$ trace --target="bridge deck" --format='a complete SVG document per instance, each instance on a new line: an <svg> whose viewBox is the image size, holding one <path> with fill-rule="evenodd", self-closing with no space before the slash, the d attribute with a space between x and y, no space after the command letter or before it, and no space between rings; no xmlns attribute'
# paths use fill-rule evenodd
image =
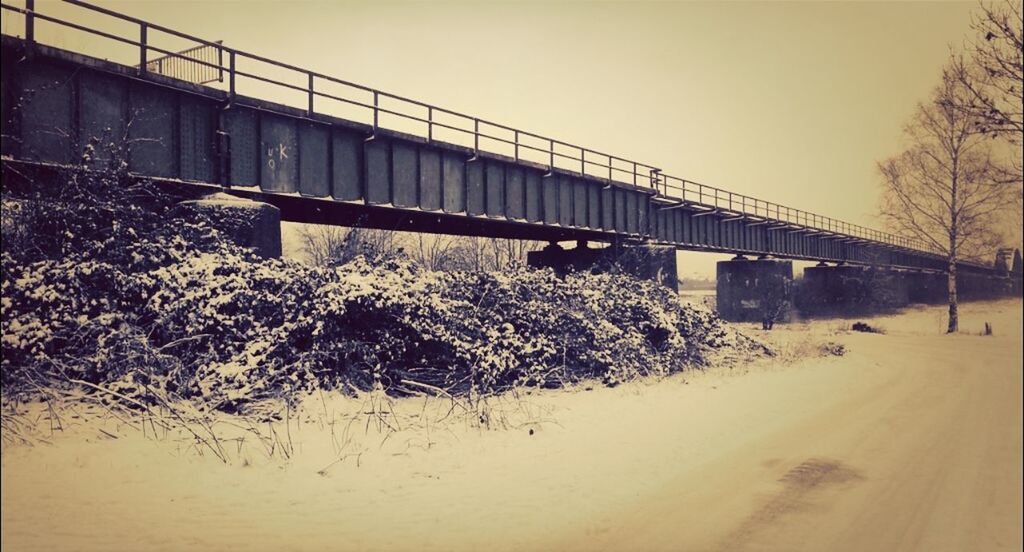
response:
<svg viewBox="0 0 1024 552"><path fill-rule="evenodd" d="M256 195L281 207L285 220L543 240L650 241L692 250L728 252L823 261L846 261L944 271L945 259L911 240L666 175L656 168L438 108L248 54L76 1L71 3L217 48L216 68L228 76L227 90L153 73L151 63L128 66L68 52L16 37L3 36L3 119L5 128L2 155L16 161L68 164L78 159L90 139L124 145L130 171L141 176L219 185L238 193ZM238 94L235 77L260 78L235 69L236 57L257 59L308 75L308 109L301 109ZM373 120L368 124L324 114L315 103L325 99L369 109ZM373 99L365 104L322 91L315 86L324 79L370 91ZM425 136L383 127L380 115L424 124ZM384 106L384 97L425 109L425 117ZM114 38L139 47L144 61L148 51L177 55L145 43L145 32L140 40ZM471 146L436 139L441 130L472 139ZM26 14L26 20L43 15L2 4L5 10ZM963 269L988 272L992 268L963 262ZM470 128L451 122L451 117L471 120Z"/></svg>

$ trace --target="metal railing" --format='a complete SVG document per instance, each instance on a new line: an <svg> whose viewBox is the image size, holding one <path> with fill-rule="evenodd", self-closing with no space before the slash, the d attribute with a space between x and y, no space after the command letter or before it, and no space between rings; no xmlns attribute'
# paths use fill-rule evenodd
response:
<svg viewBox="0 0 1024 552"><path fill-rule="evenodd" d="M35 0L25 0L25 7L21 8L0 2L0 8L22 14L25 19L25 41L31 46L35 40L35 19L46 21L136 47L139 51L138 71L144 75L150 68L150 53L163 54L163 60L180 59L227 75L228 102L233 102L238 94L239 77L302 93L306 98L305 110L309 116L326 113L317 110L317 99L330 100L367 110L372 122L370 139L375 138L379 129L389 127L380 123L381 114L424 125L422 136L432 143L438 130L447 130L466 135L472 141L473 160L482 152L497 154L494 148L481 147L481 139L504 145L516 162L542 160L550 175L558 171L604 180L608 186L618 183L647 189L657 198L660 210L689 207L735 220L746 219L796 231L832 234L840 238L866 241L931 254L942 253L922 240L895 235L666 174L657 167L576 145L355 83L229 47L218 41L209 41L80 0L66 0L62 2L138 26L138 39L128 38L35 11ZM217 51L216 61L188 57L188 51L176 52L155 46L149 38L154 30ZM305 85L298 85L239 69L239 60L259 62L295 74ZM363 101L329 92L316 85L328 83L360 91L373 100ZM382 105L382 99L418 111L413 113ZM461 121L463 126L438 120L439 114ZM524 154L532 155L534 159L525 159Z"/></svg>
<svg viewBox="0 0 1024 552"><path fill-rule="evenodd" d="M223 82L224 74L222 55L224 50L204 45L199 45L177 52L173 55L165 55L155 59L148 60L145 69L146 71L197 84L206 84L214 82ZM194 63L199 61L204 63Z"/></svg>

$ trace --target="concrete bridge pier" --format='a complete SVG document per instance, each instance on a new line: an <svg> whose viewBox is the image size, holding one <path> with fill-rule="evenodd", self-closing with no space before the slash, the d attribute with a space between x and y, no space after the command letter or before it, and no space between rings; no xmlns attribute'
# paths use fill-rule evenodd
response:
<svg viewBox="0 0 1024 552"><path fill-rule="evenodd" d="M1012 261L1010 261L1009 270L1009 275L1011 279L1011 286L1013 295L1019 297L1024 296L1024 262L1022 259L1021 250L1015 249L1013 253Z"/></svg>
<svg viewBox="0 0 1024 552"><path fill-rule="evenodd" d="M914 278L903 271L894 269L845 264L836 266L818 266L806 268L797 299L797 306L801 313L810 315L867 314L897 309L910 303L910 283Z"/></svg>
<svg viewBox="0 0 1024 552"><path fill-rule="evenodd" d="M948 301L948 277L946 273L935 271L905 271L904 275L908 292L908 299L910 303L925 304L940 304Z"/></svg>
<svg viewBox="0 0 1024 552"><path fill-rule="evenodd" d="M979 274L967 272L962 272L957 274L957 285L958 299L966 301L971 300L988 300L1014 296L1014 282L1008 275L990 274Z"/></svg>
<svg viewBox="0 0 1024 552"><path fill-rule="evenodd" d="M722 318L729 321L742 321L787 320L792 308L792 294L793 274L792 261L767 258L751 260L740 255L731 260L717 262L716 295L717 311Z"/></svg>
<svg viewBox="0 0 1024 552"><path fill-rule="evenodd" d="M528 252L527 265L534 268L547 267L562 275L574 271L608 272L614 270L621 270L638 277L660 283L674 291L678 291L678 275L676 265L676 248L672 246L645 244L617 244L602 248L590 248L586 241L580 240L574 249L565 249L557 243L552 243L540 251Z"/></svg>
<svg viewBox="0 0 1024 552"><path fill-rule="evenodd" d="M256 254L264 258L278 258L282 255L281 221L280 210L272 205L223 193L216 193L198 199L183 201L175 206L171 214L174 217L190 221L206 220L237 245L253 249Z"/></svg>

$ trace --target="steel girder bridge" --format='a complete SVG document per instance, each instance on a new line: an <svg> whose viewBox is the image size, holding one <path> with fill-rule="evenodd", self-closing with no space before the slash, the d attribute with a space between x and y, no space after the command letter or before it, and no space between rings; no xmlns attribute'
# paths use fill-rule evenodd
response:
<svg viewBox="0 0 1024 552"><path fill-rule="evenodd" d="M65 0L65 4L118 23L123 33L111 32L44 13L29 0L22 7L1 3L5 17L22 17L24 37L3 36L3 163L61 167L76 163L89 139L115 138L126 144L129 170L140 177L224 190L277 205L284 220L426 232L554 241L579 240L619 243L641 242L669 245L682 249L941 271L947 270L947 258L917 239L891 234L665 174L660 168L403 97L233 48L77 0ZM98 40L126 46L137 55L132 65L50 47L36 40L35 27L40 21L93 35ZM161 47L160 36L193 45L184 51ZM989 274L991 266L962 262L960 271Z"/></svg>

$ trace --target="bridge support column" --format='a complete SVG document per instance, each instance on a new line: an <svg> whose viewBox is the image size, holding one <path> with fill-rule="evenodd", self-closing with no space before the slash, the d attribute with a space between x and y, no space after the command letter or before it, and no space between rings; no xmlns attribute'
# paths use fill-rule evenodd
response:
<svg viewBox="0 0 1024 552"><path fill-rule="evenodd" d="M1009 276L1011 279L1011 291L1013 296L1020 297L1024 296L1024 263L1019 249L1014 249L1012 260L1009 263Z"/></svg>
<svg viewBox="0 0 1024 552"><path fill-rule="evenodd" d="M994 273L989 277L993 278L994 283L991 287L993 292L998 294L998 297L1015 297L1021 294L1021 258L1020 251L1012 248L1000 248L993 263Z"/></svg>
<svg viewBox="0 0 1024 552"><path fill-rule="evenodd" d="M996 274L981 274L962 271L957 274L957 283L958 299L965 301L978 300L989 300L1014 296L1014 281L1008 275Z"/></svg>
<svg viewBox="0 0 1024 552"><path fill-rule="evenodd" d="M892 269L861 266L842 265L833 267L825 266L808 267L804 271L804 277L797 300L798 307L802 314L823 315L868 314L893 310L907 305L910 301L909 283L914 279L903 271Z"/></svg>
<svg viewBox="0 0 1024 552"><path fill-rule="evenodd" d="M237 245L253 249L257 255L266 258L277 258L281 256L282 244L279 208L272 205L222 193L218 193L198 199L183 201L173 208L172 216L189 220L205 219Z"/></svg>
<svg viewBox="0 0 1024 552"><path fill-rule="evenodd" d="M948 277L946 273L942 272L916 271L909 271L904 273L908 292L908 299L910 303L931 304L940 304L948 301Z"/></svg>
<svg viewBox="0 0 1024 552"><path fill-rule="evenodd" d="M602 248L590 248L585 241L580 241L574 249L565 249L553 242L542 250L528 253L527 265L534 268L547 267L562 275L572 271L608 272L616 269L640 278L655 281L675 291L678 289L678 275L676 265L676 248L672 246L642 244L634 245L619 245Z"/></svg>
<svg viewBox="0 0 1024 552"><path fill-rule="evenodd" d="M793 272L791 260L766 259L750 260L739 256L731 260L717 262L716 296L717 310L722 318L729 321L775 321L788 319L792 304L792 292Z"/></svg>

